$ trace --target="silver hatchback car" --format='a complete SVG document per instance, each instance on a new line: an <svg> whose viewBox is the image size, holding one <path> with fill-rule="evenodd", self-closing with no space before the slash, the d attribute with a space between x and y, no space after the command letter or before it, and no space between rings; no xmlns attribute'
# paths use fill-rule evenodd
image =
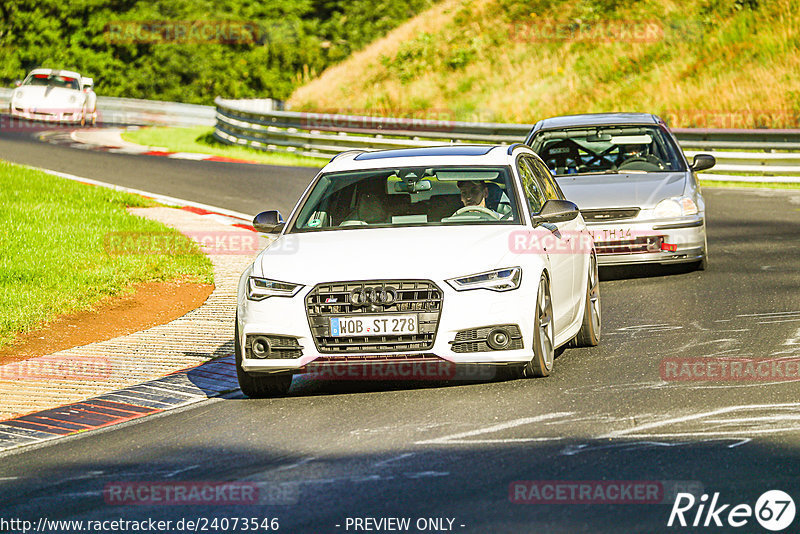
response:
<svg viewBox="0 0 800 534"><path fill-rule="evenodd" d="M566 197L578 205L594 239L600 265L617 265L647 263L695 263L697 268L704 269L707 263L707 250L705 206L695 173L715 166L714 156L702 154L695 156L692 164L688 163L674 136L662 119L655 115L643 113L604 113L553 117L536 122L525 141L542 159L554 175Z"/></svg>

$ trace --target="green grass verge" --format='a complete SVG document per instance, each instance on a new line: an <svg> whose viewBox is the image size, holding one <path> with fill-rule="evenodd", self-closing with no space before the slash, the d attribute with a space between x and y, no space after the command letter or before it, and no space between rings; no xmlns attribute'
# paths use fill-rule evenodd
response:
<svg viewBox="0 0 800 534"><path fill-rule="evenodd" d="M767 182L750 182L728 181L705 180L701 179L700 182L701 187L733 187L750 188L800 190L800 183Z"/></svg>
<svg viewBox="0 0 800 534"><path fill-rule="evenodd" d="M135 283L186 278L204 283L213 283L213 269L210 261L194 242L165 225L128 214L125 209L129 206L144 207L157 205L140 196L104 188L85 185L27 168L0 161L0 347L8 345L18 333L34 328L62 314L89 308L103 298L124 293ZM112 232L156 233L180 244L175 254L110 254L105 247Z"/></svg>
<svg viewBox="0 0 800 534"><path fill-rule="evenodd" d="M212 136L213 128L199 126L183 128L161 127L152 127L124 132L122 136L124 140L146 146L161 147L174 152L193 152L254 161L266 164L292 166L301 166L321 168L328 160L307 157L286 153L266 152L252 148L240 146L228 145L217 142Z"/></svg>

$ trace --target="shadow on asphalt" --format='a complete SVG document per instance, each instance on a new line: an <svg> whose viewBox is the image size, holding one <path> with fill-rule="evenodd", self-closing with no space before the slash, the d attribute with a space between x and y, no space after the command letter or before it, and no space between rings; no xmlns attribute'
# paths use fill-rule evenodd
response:
<svg viewBox="0 0 800 534"><path fill-rule="evenodd" d="M662 265L658 264L646 265L604 266L599 267L599 275L601 281L606 281L626 279L649 278L668 276L691 273L697 271L697 267L695 263L681 263L683 264Z"/></svg>
<svg viewBox="0 0 800 534"><path fill-rule="evenodd" d="M736 447L731 439L700 442L613 440L572 437L539 442L481 443L427 444L397 440L384 442L379 451L367 452L369 443L381 434L351 436L351 446L336 443L348 437L345 428L335 442L321 436L319 445L300 452L288 441L281 447L271 438L281 433L282 421L265 420L234 435L224 421L213 422L204 429L212 439L200 446L179 440L157 418L140 423L133 448L129 429L104 434L102 439L84 439L38 451L33 470L29 455L6 458L0 474L20 479L3 483L0 507L11 517L62 519L78 519L175 520L184 517L279 517L281 532L342 532L345 517L454 517L458 532L618 533L666 532L672 504L669 494L687 488L698 495L719 493L719 505L731 504L720 516L724 522L731 507L741 503L754 507L758 498L768 490L779 489L797 497L800 492L800 448L768 442L752 442ZM261 489L292 488L293 502L228 505L139 503L127 506L108 501L108 485L194 483L244 480L259 481ZM603 485L633 481L660 486L659 503L557 502L514 502L516 482L563 483L567 496L570 484L581 481ZM747 521L748 532L761 531L754 516ZM691 522L699 508L695 505L685 516ZM330 421L334 427L347 424L345 414L342 422ZM260 410L253 409L254 423Z"/></svg>

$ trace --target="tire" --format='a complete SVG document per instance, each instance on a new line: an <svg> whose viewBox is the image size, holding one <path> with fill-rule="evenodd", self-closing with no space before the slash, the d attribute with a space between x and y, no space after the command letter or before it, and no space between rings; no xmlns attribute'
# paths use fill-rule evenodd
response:
<svg viewBox="0 0 800 534"><path fill-rule="evenodd" d="M235 356L237 376L241 391L247 396L251 398L263 398L286 395L290 388L292 380L292 373L278 373L269 375L259 376L250 375L243 370L242 365L243 358L238 326L238 314L236 318L235 337Z"/></svg>
<svg viewBox="0 0 800 534"><path fill-rule="evenodd" d="M539 284L535 312L533 343L533 358L523 368L524 375L528 377L544 377L549 376L552 370L555 357L554 342L554 327L551 294L547 277L542 273Z"/></svg>
<svg viewBox="0 0 800 534"><path fill-rule="evenodd" d="M601 326L601 310L599 288L599 280L597 262L596 257L592 254L590 272L588 278L585 300L583 318L580 330L576 335L571 345L577 347L586 347L597 346L599 342Z"/></svg>

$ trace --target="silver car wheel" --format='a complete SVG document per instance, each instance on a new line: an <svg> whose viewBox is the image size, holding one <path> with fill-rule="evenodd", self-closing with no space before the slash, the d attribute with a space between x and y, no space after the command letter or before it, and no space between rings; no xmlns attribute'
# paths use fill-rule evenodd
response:
<svg viewBox="0 0 800 534"><path fill-rule="evenodd" d="M546 279L543 277L540 281L537 300L537 311L539 327L538 338L544 365L548 371L552 369L554 360L554 330L552 304L548 286Z"/></svg>

